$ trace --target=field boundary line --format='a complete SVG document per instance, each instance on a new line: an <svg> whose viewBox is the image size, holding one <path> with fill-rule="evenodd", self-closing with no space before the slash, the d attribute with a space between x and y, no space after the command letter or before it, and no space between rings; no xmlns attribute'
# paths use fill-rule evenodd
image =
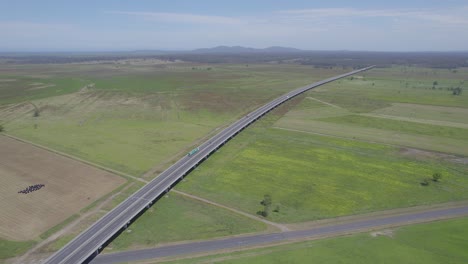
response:
<svg viewBox="0 0 468 264"><path fill-rule="evenodd" d="M220 204L207 199L206 199L193 195L180 191L173 189L171 191L186 197L205 203L218 207L225 209L230 211L244 216L254 220L260 221L268 225L273 226L277 228L283 232L291 230L288 227L282 224L275 223L265 219L247 213L237 209Z"/></svg>
<svg viewBox="0 0 468 264"><path fill-rule="evenodd" d="M388 115L371 113L361 113L360 116L379 118L386 119L401 121L411 122L424 124L440 126L451 127L459 128L468 129L468 124L455 122L438 120L424 119L414 118L408 117L404 117Z"/></svg>
<svg viewBox="0 0 468 264"><path fill-rule="evenodd" d="M303 130L297 129L288 128L277 126L273 126L270 128L282 130L302 133L329 137L356 141L369 143L374 144L378 144L386 146L394 147L398 148L413 149L428 152L437 153L441 154L454 155L458 157L466 157L467 155L463 153L457 153L449 151L438 150L409 145L401 145L384 142L380 141L376 141L360 138L349 137L317 132Z"/></svg>
<svg viewBox="0 0 468 264"><path fill-rule="evenodd" d="M320 100L313 97L308 96L304 98L306 98L312 100L318 101L319 102L330 106L336 108L343 109L345 109L341 107L337 105L336 105Z"/></svg>
<svg viewBox="0 0 468 264"><path fill-rule="evenodd" d="M315 135L332 137L336 138L343 139L358 141L370 143L374 144L378 144L395 147L399 147L412 148L417 149L417 148L400 145L391 144L368 140L361 139L357 139L350 137L337 136L337 135L321 133L317 132L308 131L296 129L286 128L277 126L273 126L270 128L276 129L302 133L311 134ZM425 150L428 151L430 150Z"/></svg>
<svg viewBox="0 0 468 264"><path fill-rule="evenodd" d="M20 138L6 133L0 133L2 135L10 138L24 143L33 145L34 146L45 150L65 157L94 167L111 173L125 178L130 178L144 183L148 183L148 181L132 175L119 171L112 169L96 163L91 162L75 156L48 147L35 143L31 141Z"/></svg>
<svg viewBox="0 0 468 264"><path fill-rule="evenodd" d="M442 209L447 209L460 208L468 206L468 200L460 200L451 202L422 205L418 205L409 207L405 207L376 211L365 213L335 217L303 222L287 224L290 229L295 231L300 230L306 230L312 228L341 224L349 222L369 220L370 219L380 219L388 217L399 216L405 215L413 213L419 213L435 211ZM457 218L457 216L453 217L449 216L444 216L439 218L434 218L434 220L421 220L424 222L429 222L447 218L448 219L453 218ZM418 221L414 222L418 224ZM413 222L407 222L411 224ZM396 225L399 226L404 226L402 225Z"/></svg>

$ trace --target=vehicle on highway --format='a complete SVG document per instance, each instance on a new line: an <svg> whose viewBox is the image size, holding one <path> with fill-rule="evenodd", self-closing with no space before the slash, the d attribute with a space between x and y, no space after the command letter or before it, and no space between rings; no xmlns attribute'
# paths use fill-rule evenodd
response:
<svg viewBox="0 0 468 264"><path fill-rule="evenodd" d="M199 151L199 147L196 148L192 150L186 155L191 156L193 155Z"/></svg>

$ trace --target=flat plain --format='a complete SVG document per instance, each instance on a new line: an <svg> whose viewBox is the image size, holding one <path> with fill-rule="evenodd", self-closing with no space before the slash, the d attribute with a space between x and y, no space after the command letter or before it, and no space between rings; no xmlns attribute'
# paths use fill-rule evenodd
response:
<svg viewBox="0 0 468 264"><path fill-rule="evenodd" d="M169 64L167 65L133 66L89 65L65 65L61 67L53 65L48 69L35 66L25 66L18 68L6 68L1 78L8 86L9 95L4 97L5 103L28 99L30 103L11 103L0 109L0 120L4 122L5 132L68 153L92 162L136 176L140 176L155 166L160 165L154 172L158 172L189 150L208 134L233 121L247 111L286 91L341 72L346 70L327 70L310 67L291 65L278 66L272 65L223 65ZM26 88L36 83L46 83L53 86L47 87L49 96L29 95ZM58 75L67 76L70 83L63 89L55 82ZM15 71L24 73L23 77L10 74ZM39 116L34 116L34 105L39 109ZM16 85L22 88L17 91L9 88ZM75 80L79 80L77 85L71 83ZM148 177L155 177L151 173Z"/></svg>
<svg viewBox="0 0 468 264"><path fill-rule="evenodd" d="M267 193L273 201L266 219L275 222L294 223L410 206L468 199L467 141L467 93L453 96L451 88L464 85L465 68L454 71L399 66L387 68L377 68L361 75L341 80L316 89L278 108L238 135L189 175L176 189L255 215L265 209L261 202ZM9 90L0 100L0 120L7 133L118 171L149 180L204 139L249 111L287 91L350 70L343 68L324 69L298 65L271 65L168 63L155 65L115 65L111 64L53 65L45 68L39 65L4 66L0 74L0 89ZM170 242L225 236L250 232L265 231L265 225L208 204L170 193L168 198L163 198L110 245L109 250L148 247ZM55 251L87 226L83 225L45 247L44 252ZM118 194L99 213L105 213L142 185L135 181L133 187ZM435 173L441 173L444 177L438 182L430 180L426 187L421 184ZM8 246L22 248L10 241L0 241ZM27 241L21 247L28 248L32 242ZM186 218L194 220L187 225Z"/></svg>
<svg viewBox="0 0 468 264"><path fill-rule="evenodd" d="M234 207L253 214L265 209L260 203L267 194L271 196L272 202L267 219L282 222L299 222L418 205L467 199L468 178L466 165L468 145L466 123L466 95L453 95L449 87L463 83L463 76L444 70L420 69L396 67L372 70L362 76L350 77L318 88L307 93L258 123L247 129L202 165L183 183L175 188ZM444 179L439 182L429 180L428 186L421 184L435 173L441 173ZM434 80L438 80L440 88L432 88ZM387 113L383 117L371 113ZM387 116L396 111L393 119ZM442 123L432 122L429 116ZM408 86L399 79L408 80ZM425 70L429 72L429 78L424 74ZM394 110L402 104L402 109Z"/></svg>
<svg viewBox="0 0 468 264"><path fill-rule="evenodd" d="M342 69L325 70L306 66L288 65L205 65L186 63L157 65L109 65L105 64L61 65L2 65L0 76L0 121L3 125L6 133L80 158L87 161L135 176L152 178L204 138L252 109L281 93L322 78L346 71ZM200 227L224 219L215 226L225 226L216 230L189 228L177 235L152 238L145 242L137 239L135 235L124 235L125 239L116 241L116 249L173 241L175 237L182 240L217 236L264 230L263 223L252 221L206 204L194 203L206 215L200 219ZM81 225L70 233L65 234L41 250L45 252L57 249L86 227ZM164 218L157 214L149 219L156 217L161 226L182 224L185 215L168 212L179 220ZM126 191L117 195L103 210L108 211L132 192ZM167 207L177 211L174 207L186 205L184 198L166 200ZM97 205L91 201L88 207ZM138 184L129 190L136 190ZM248 222L249 228L244 227ZM32 241L23 248L31 245Z"/></svg>

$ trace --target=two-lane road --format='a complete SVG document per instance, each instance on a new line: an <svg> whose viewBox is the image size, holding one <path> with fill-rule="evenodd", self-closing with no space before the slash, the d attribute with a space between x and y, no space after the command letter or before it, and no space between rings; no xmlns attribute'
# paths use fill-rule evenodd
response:
<svg viewBox="0 0 468 264"><path fill-rule="evenodd" d="M93 260L91 264L112 264L126 262L141 261L159 258L174 257L201 253L214 254L217 252L225 250L238 250L241 246L243 250L248 247L268 246L272 244L305 239L314 239L366 231L376 229L405 225L412 223L419 223L449 218L460 217L468 215L468 206L463 206L459 207L437 209L425 211L409 212L398 215L382 216L375 216L371 219L350 221L343 223L332 224L304 230L290 231L279 233L261 234L226 238L203 241L197 241L173 245L164 246L153 248L113 253L101 255Z"/></svg>
<svg viewBox="0 0 468 264"><path fill-rule="evenodd" d="M199 151L191 156L186 156L182 158L154 179L132 195L108 213L46 260L46 263L81 263L93 256L97 255L102 246L113 236L128 225L138 214L151 204L181 178L185 176L192 168L196 166L206 158L243 129L274 108L288 100L315 87L373 68L375 66L371 66L327 79L294 90L275 99L238 120L199 146Z"/></svg>

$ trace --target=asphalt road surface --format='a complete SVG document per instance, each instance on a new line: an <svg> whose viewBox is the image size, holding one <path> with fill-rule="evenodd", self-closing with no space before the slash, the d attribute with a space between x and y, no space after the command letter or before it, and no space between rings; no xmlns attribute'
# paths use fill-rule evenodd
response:
<svg viewBox="0 0 468 264"><path fill-rule="evenodd" d="M450 217L455 217L468 215L468 206L465 207L442 209L424 212L412 213L375 219L356 221L352 222L321 227L311 229L278 233L254 235L241 237L236 237L206 241L181 244L148 249L130 251L100 255L91 262L93 264L106 264L146 260L165 257L170 257L214 251L236 249L288 241L288 240L309 239L318 238L338 234L343 234L356 232L384 226L394 226L417 222L421 222Z"/></svg>
<svg viewBox="0 0 468 264"><path fill-rule="evenodd" d="M144 186L84 231L45 261L45 263L55 264L62 263L82 263L97 255L104 244L112 237L129 224L142 211L149 206L159 197L171 188L178 180L186 175L192 168L196 166L225 143L246 127L276 107L288 100L298 95L321 85L373 68L375 66L371 66L326 79L294 90L277 98L243 117L232 124L199 146L199 151L192 155L183 157L153 180Z"/></svg>

